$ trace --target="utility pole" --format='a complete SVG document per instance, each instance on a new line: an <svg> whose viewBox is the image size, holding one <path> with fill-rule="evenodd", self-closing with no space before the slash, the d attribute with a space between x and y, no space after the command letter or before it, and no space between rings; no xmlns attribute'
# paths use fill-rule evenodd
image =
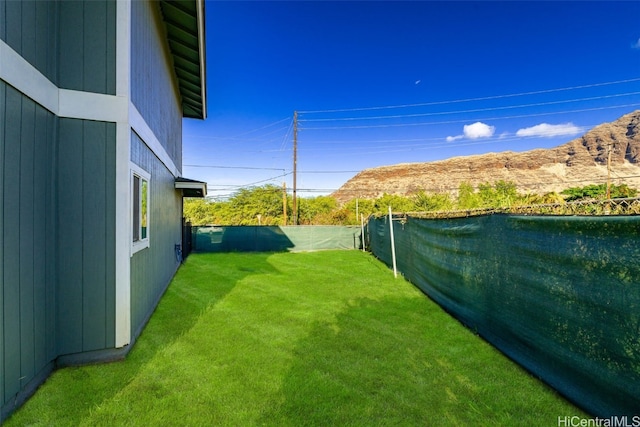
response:
<svg viewBox="0 0 640 427"><path fill-rule="evenodd" d="M612 144L608 144L607 147L608 151L607 162L607 178L606 195L606 199L610 201L611 195L611 162L612 148Z"/></svg>
<svg viewBox="0 0 640 427"><path fill-rule="evenodd" d="M612 145L611 143L607 145L608 152L607 157L607 177L606 194L606 198L607 202L605 205L604 212L605 216L610 214L611 206L610 202L611 196L611 163Z"/></svg>
<svg viewBox="0 0 640 427"><path fill-rule="evenodd" d="M356 222L359 217L359 201L357 196L356 198L356 203L355 207L356 213Z"/></svg>
<svg viewBox="0 0 640 427"><path fill-rule="evenodd" d="M293 225L297 225L298 223L297 193L297 111L294 111L293 136L293 215Z"/></svg>
<svg viewBox="0 0 640 427"><path fill-rule="evenodd" d="M284 224L282 225L286 226L287 224L287 199L286 186L286 182L283 182L283 216Z"/></svg>

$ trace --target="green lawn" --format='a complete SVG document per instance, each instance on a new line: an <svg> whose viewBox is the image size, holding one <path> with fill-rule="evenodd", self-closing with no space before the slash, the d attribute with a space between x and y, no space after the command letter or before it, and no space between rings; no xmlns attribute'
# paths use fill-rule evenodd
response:
<svg viewBox="0 0 640 427"><path fill-rule="evenodd" d="M305 253L249 254L192 254L179 271L133 350L124 362L58 370L27 403L8 420L6 425L207 426L397 425L401 426L448 425L557 425L559 416L585 415L442 311L439 307L402 278L394 279L388 268L369 255L358 251L326 251Z"/></svg>

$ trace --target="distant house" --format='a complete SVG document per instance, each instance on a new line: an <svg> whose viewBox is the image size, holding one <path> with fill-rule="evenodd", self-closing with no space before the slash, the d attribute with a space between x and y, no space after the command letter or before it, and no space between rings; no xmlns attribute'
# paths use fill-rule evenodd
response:
<svg viewBox="0 0 640 427"><path fill-rule="evenodd" d="M180 264L182 195L204 196L207 185L182 177L182 117L205 119L204 0L155 1L29 0L0 2L0 399L2 420L33 392L57 366L123 358L141 331Z"/></svg>

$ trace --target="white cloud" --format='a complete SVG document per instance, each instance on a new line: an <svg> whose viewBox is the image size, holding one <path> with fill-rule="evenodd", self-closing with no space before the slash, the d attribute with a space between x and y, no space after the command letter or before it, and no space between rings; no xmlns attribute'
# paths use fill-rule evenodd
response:
<svg viewBox="0 0 640 427"><path fill-rule="evenodd" d="M463 134L455 136L447 136L446 141L448 142L452 142L463 139L472 139L485 138L493 136L495 132L495 126L490 126L481 122L477 122L470 125L465 125L463 128Z"/></svg>
<svg viewBox="0 0 640 427"><path fill-rule="evenodd" d="M527 128L519 129L516 133L517 136L524 137L545 137L568 136L575 135L581 133L582 129L572 123L559 124L555 125L544 123Z"/></svg>
<svg viewBox="0 0 640 427"><path fill-rule="evenodd" d="M469 139L473 139L484 138L493 136L495 130L495 126L490 126L481 122L477 122L470 125L465 125L463 129L464 137Z"/></svg>
<svg viewBox="0 0 640 427"><path fill-rule="evenodd" d="M636 49L640 49L640 37L632 46L632 48Z"/></svg>

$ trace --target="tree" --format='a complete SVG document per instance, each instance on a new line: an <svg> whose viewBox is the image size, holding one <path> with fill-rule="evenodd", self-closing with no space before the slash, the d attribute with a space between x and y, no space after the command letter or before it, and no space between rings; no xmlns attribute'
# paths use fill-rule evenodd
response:
<svg viewBox="0 0 640 427"><path fill-rule="evenodd" d="M490 207L509 207L515 202L518 197L517 189L515 183L510 181L500 180L494 183L494 200L490 201Z"/></svg>
<svg viewBox="0 0 640 427"><path fill-rule="evenodd" d="M418 211L432 212L439 211L448 211L454 209L454 203L449 194L447 193L438 193L428 194L422 190L413 196L415 206Z"/></svg>
<svg viewBox="0 0 640 427"><path fill-rule="evenodd" d="M343 207L351 214L347 216L348 221L347 224L353 224L355 225L360 224L361 220L360 216L363 215L365 219L375 212L376 212L375 203L375 199L368 199L356 198L358 199L353 199L346 203Z"/></svg>
<svg viewBox="0 0 640 427"><path fill-rule="evenodd" d="M601 200L606 198L606 192L607 184L593 184L581 187L572 187L562 191L561 193L565 198L566 201L572 201L588 199L599 199ZM611 185L610 190L610 198L618 198L637 197L637 190L631 188L624 184L619 185Z"/></svg>
<svg viewBox="0 0 640 427"><path fill-rule="evenodd" d="M256 225L260 223L264 225L278 225L282 223L283 217L283 209L282 188L272 185L266 185L266 186L240 190L232 196L229 202L232 224L237 225ZM260 221L257 219L260 214Z"/></svg>
<svg viewBox="0 0 640 427"><path fill-rule="evenodd" d="M458 209L463 210L472 209L476 209L481 207L482 201L479 195L475 191L475 190L471 184L467 182L463 182L459 185L458 194L457 205Z"/></svg>
<svg viewBox="0 0 640 427"><path fill-rule="evenodd" d="M313 224L316 225L323 225L326 217L332 212L337 209L337 202L334 197L326 196L319 196L312 198L300 198L298 205L298 219L300 224L307 225Z"/></svg>
<svg viewBox="0 0 640 427"><path fill-rule="evenodd" d="M392 211L397 212L414 212L417 210L414 202L409 198L398 195L393 195L385 193L374 202L374 208L376 213L384 213L388 212L388 207L391 206Z"/></svg>
<svg viewBox="0 0 640 427"><path fill-rule="evenodd" d="M188 223L189 222L193 225L200 225L215 224L212 207L210 203L204 199L198 198L185 198L183 204L183 215Z"/></svg>

